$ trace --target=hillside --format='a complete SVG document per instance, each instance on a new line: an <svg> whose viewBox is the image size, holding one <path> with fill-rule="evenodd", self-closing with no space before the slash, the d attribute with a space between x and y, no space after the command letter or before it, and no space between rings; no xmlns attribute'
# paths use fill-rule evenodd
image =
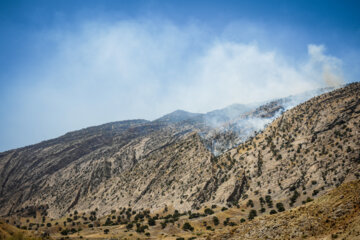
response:
<svg viewBox="0 0 360 240"><path fill-rule="evenodd" d="M211 239L306 239L360 239L360 180L345 183L312 202L296 208L274 215L267 215L239 225L240 226L226 228L221 230L217 233L211 235Z"/></svg>
<svg viewBox="0 0 360 240"><path fill-rule="evenodd" d="M0 153L0 211L1 215L12 214L27 207L46 208L51 216L58 217L71 210L92 210L99 208L103 214L113 209L127 206L156 209L162 208L166 205L173 205L185 209L192 209L203 197L197 194L212 177L213 166L211 162L212 154L218 155L252 136L254 132L268 123L280 112L286 109L288 103L293 101L293 98L277 100L263 105L234 105L204 114L197 114L178 110L154 121L138 120L115 122L71 132L61 137L22 148Z"/></svg>
<svg viewBox="0 0 360 240"><path fill-rule="evenodd" d="M97 225L105 224L105 216L123 209L117 224L135 220L131 212L149 210L152 216L167 209L181 212L190 211L202 213L206 207L214 206L220 220L238 224L241 218L247 219L249 215L266 216L273 210L277 212L293 208L325 194L329 190L353 180L359 179L360 161L360 83L354 83L342 88L313 98L289 110L278 100L257 107L244 113L241 107L237 116L215 127L206 124L207 114L191 114L180 110L154 121L138 120L111 123L70 133L58 138L27 147L0 153L1 185L0 211L3 216L8 215L18 225L26 224L21 219L35 217L39 229L40 223L67 216L75 211L85 214L95 211L101 222ZM241 137L233 126L244 121L264 120L269 125L253 137L253 131L249 133L242 143L235 148L231 148ZM227 145L217 157L209 150L209 143L217 142ZM186 218L181 214L179 225L164 230L158 229L159 235L162 231L179 232ZM83 226L90 224L88 220L83 220ZM39 215L48 217L44 220L38 219ZM194 230L205 228L199 224ZM131 208L129 217L124 214ZM229 210L219 211L226 206Z"/></svg>

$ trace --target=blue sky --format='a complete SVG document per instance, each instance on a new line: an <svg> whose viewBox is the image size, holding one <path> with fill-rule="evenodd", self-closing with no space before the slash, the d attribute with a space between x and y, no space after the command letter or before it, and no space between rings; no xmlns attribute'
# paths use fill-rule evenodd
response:
<svg viewBox="0 0 360 240"><path fill-rule="evenodd" d="M325 86L358 81L360 73L359 67L360 59L360 7L358 1L161 1L94 1L90 0L36 1L5 1L0 3L0 151L23 146L58 136L70 131L111 121L139 118L153 119L179 108L191 111L204 112L235 103L246 103L266 100Z"/></svg>

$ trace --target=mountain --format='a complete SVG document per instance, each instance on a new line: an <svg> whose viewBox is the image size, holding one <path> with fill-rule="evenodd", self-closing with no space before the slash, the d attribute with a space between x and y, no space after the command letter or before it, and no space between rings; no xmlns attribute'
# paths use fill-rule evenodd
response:
<svg viewBox="0 0 360 240"><path fill-rule="evenodd" d="M248 125L244 125L238 131L238 120L248 119L250 115L269 120L278 109L283 109L279 100L253 109L242 105L233 105L227 108L210 112L206 114L191 113L180 110L176 111L154 121L138 120L115 122L68 133L61 137L30 146L5 152L0 154L0 214L10 214L26 206L44 206L49 207L49 213L54 216L60 216L74 208L82 210L101 208L104 213L116 207L132 205L149 208L160 208L167 204L179 204L190 210L197 201L196 192L198 187L204 185L210 176L212 153L218 155L245 140L254 133L254 129ZM157 201L151 201L155 194ZM180 175L180 180L173 182ZM165 186L175 184L170 188ZM117 192L115 197L111 192ZM110 198L103 198L106 194ZM225 125L230 127L223 129Z"/></svg>
<svg viewBox="0 0 360 240"><path fill-rule="evenodd" d="M201 116L204 114L195 113L191 113L183 110L177 110L164 116L154 121L170 123L178 123L184 121Z"/></svg>
<svg viewBox="0 0 360 240"><path fill-rule="evenodd" d="M200 211L212 205L229 208L239 217L246 218L254 209L258 216L267 216L276 204L281 204L285 210L295 207L323 195L329 190L346 183L360 178L360 128L360 83L353 83L339 89L319 95L304 102L302 97L291 97L253 106L233 105L226 109L203 114L176 111L154 121L134 120L110 123L69 133L61 137L26 147L0 153L0 213L4 216L30 217L39 212L45 216L55 219L66 216L75 211L87 214L94 211L99 218L119 209L130 209L137 211L149 210L151 214L168 209L176 209L180 211ZM134 221L130 214L127 221Z"/></svg>

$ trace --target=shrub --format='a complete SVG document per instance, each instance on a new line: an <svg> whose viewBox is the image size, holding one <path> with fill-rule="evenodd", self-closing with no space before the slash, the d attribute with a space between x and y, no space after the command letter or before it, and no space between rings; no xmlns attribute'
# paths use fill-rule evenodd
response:
<svg viewBox="0 0 360 240"><path fill-rule="evenodd" d="M113 223L110 218L107 218L106 222L105 222L104 226L109 226L113 225Z"/></svg>
<svg viewBox="0 0 360 240"><path fill-rule="evenodd" d="M277 213L276 210L272 209L270 212L271 216L272 215Z"/></svg>
<svg viewBox="0 0 360 240"><path fill-rule="evenodd" d="M132 223L128 223L130 224L127 224L126 228L129 230L133 228L133 224Z"/></svg>
<svg viewBox="0 0 360 240"><path fill-rule="evenodd" d="M207 207L204 211L205 214L210 215L214 214L214 211L212 209L208 208Z"/></svg>
<svg viewBox="0 0 360 240"><path fill-rule="evenodd" d="M296 191L294 191L293 195L290 199L290 206L294 206L292 205L296 202L297 198L301 195Z"/></svg>
<svg viewBox="0 0 360 240"><path fill-rule="evenodd" d="M192 231L195 229L189 224L191 223L185 222L182 229L185 231L189 231L188 230Z"/></svg>
<svg viewBox="0 0 360 240"><path fill-rule="evenodd" d="M156 225L156 221L152 218L149 218L148 221L149 226L155 226Z"/></svg>
<svg viewBox="0 0 360 240"><path fill-rule="evenodd" d="M319 192L319 190L313 190L312 196L316 196Z"/></svg>
<svg viewBox="0 0 360 240"><path fill-rule="evenodd" d="M65 229L60 232L62 236L63 235L68 235L69 231L68 229Z"/></svg>
<svg viewBox="0 0 360 240"><path fill-rule="evenodd" d="M136 232L141 233L145 232L146 229L148 229L148 227L149 226L145 225L144 226L138 225L136 229Z"/></svg>
<svg viewBox="0 0 360 240"><path fill-rule="evenodd" d="M109 233L109 229L104 229L104 234L108 234Z"/></svg>
<svg viewBox="0 0 360 240"><path fill-rule="evenodd" d="M161 222L161 225L162 229L166 228L167 223L165 222Z"/></svg>
<svg viewBox="0 0 360 240"><path fill-rule="evenodd" d="M249 207L254 207L254 204L252 200L251 199L249 200L248 201L246 205L247 207L251 206Z"/></svg>
<svg viewBox="0 0 360 240"><path fill-rule="evenodd" d="M218 217L214 216L213 218L213 222L216 227L219 223L219 221Z"/></svg>
<svg viewBox="0 0 360 240"><path fill-rule="evenodd" d="M198 213L191 213L189 217L189 219L198 218L200 217L200 214Z"/></svg>
<svg viewBox="0 0 360 240"><path fill-rule="evenodd" d="M277 202L276 207L278 210L278 212L282 212L285 211L284 205L282 203L278 203Z"/></svg>
<svg viewBox="0 0 360 240"><path fill-rule="evenodd" d="M272 208L273 207L273 203L270 195L266 195L265 198L265 200L269 208Z"/></svg>
<svg viewBox="0 0 360 240"><path fill-rule="evenodd" d="M250 220L254 219L257 215L257 214L256 210L252 209L249 213L248 219Z"/></svg>

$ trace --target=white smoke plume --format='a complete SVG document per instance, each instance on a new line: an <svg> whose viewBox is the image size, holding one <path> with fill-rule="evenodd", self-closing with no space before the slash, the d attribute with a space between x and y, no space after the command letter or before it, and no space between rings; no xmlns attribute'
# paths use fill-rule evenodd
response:
<svg viewBox="0 0 360 240"><path fill-rule="evenodd" d="M42 60L34 59L29 67L20 69L16 81L22 83L8 90L8 94L2 97L3 101L8 103L2 115L4 122L12 123L0 128L3 138L0 142L4 149L33 143L60 135L72 130L113 121L138 118L154 119L177 109L182 109L193 112L206 112L236 103L248 104L291 95L326 86L337 86L343 82L341 72L341 59L327 55L322 45L308 45L308 58L297 61L291 61L277 49L264 49L254 41L238 42L210 34L200 26L193 24L178 26L168 22L134 21L104 22L85 22L73 30L63 29L54 29L42 32L36 44L46 46Z"/></svg>
<svg viewBox="0 0 360 240"><path fill-rule="evenodd" d="M342 67L341 68L342 63L341 60L332 56L328 56L324 54L326 48L322 45L308 45L308 52L310 57L310 61L308 66L312 72L322 72L322 78L325 84L330 87L338 87L344 84L345 82L343 78Z"/></svg>

